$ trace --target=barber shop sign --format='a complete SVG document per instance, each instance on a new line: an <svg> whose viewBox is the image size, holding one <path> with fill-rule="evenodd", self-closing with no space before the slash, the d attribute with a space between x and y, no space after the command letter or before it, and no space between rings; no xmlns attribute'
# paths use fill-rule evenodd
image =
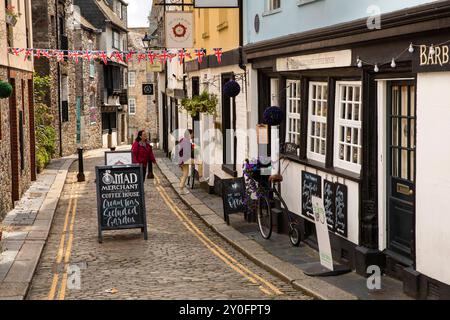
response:
<svg viewBox="0 0 450 320"><path fill-rule="evenodd" d="M413 60L413 64L414 72L420 73L421 72L429 72L450 71L450 45L447 44L443 45L426 45L424 44L419 46L415 53L415 59Z"/></svg>

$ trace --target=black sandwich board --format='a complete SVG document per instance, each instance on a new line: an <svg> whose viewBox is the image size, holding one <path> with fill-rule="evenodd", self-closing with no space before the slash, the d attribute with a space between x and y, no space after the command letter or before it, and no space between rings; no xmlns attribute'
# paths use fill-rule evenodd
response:
<svg viewBox="0 0 450 320"><path fill-rule="evenodd" d="M222 193L224 212L224 219L229 225L229 215L237 213L246 213L247 207L245 204L245 195L246 191L244 178L239 178L237 179L229 179L221 181L222 185Z"/></svg>
<svg viewBox="0 0 450 320"><path fill-rule="evenodd" d="M100 244L103 240L102 235L102 231L131 229L140 228L144 235L144 239L148 240L145 202L143 176L143 168L139 165L127 165L125 166L100 166L96 167L97 194L98 222L98 234Z"/></svg>

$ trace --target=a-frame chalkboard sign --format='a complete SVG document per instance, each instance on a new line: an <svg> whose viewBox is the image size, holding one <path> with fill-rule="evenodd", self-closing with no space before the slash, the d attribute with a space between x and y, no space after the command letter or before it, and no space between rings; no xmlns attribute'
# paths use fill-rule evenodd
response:
<svg viewBox="0 0 450 320"><path fill-rule="evenodd" d="M143 177L143 168L139 165L127 165L125 166L102 166L96 167L98 222L98 235L100 244L103 240L102 231L119 230L140 228L144 235L144 239L148 240Z"/></svg>

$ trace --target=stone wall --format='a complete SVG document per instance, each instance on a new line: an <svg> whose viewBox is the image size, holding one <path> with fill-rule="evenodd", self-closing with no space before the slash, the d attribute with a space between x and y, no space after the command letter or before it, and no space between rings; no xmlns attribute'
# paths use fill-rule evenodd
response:
<svg viewBox="0 0 450 320"><path fill-rule="evenodd" d="M90 72L91 64L88 60L82 60L76 67L76 96L81 98L81 144L85 150L101 148L102 146L101 104L101 93L100 88L104 82L100 81L103 69L99 61L93 61L95 73L91 76ZM74 44L76 49L81 50L97 50L99 47L99 37L94 33L84 28L75 31L75 40Z"/></svg>
<svg viewBox="0 0 450 320"><path fill-rule="evenodd" d="M14 79L15 83L15 93L8 99L0 99L1 125L0 154L0 219L13 207L13 201L19 200L21 196L31 184L31 171L36 167L31 162L31 154L34 143L30 138L30 132L35 129L30 127L30 110L28 90L29 90L29 80L32 79L32 74L24 71L10 69L10 77ZM0 79L8 81L8 73L7 68L0 67ZM21 128L19 119L21 114L23 121ZM22 135L23 141L19 141Z"/></svg>
<svg viewBox="0 0 450 320"><path fill-rule="evenodd" d="M49 59L42 58L35 60L35 70L40 76L50 75L50 88L47 99L48 104L54 117L54 126L57 131L57 148L56 153L64 156L69 155L75 152L77 147L76 140L76 116L75 69L74 62L70 61L59 63L54 59ZM33 26L33 46L36 48L58 48L58 30L56 24L60 16L65 17L64 28L64 32L68 39L69 49L73 49L74 35L74 29L69 8L73 0L60 1L56 0L32 0ZM60 79L63 75L67 75L69 86L68 92L69 114L69 121L61 123L60 98ZM56 15L56 4L58 2L58 12Z"/></svg>
<svg viewBox="0 0 450 320"><path fill-rule="evenodd" d="M12 204L11 197L12 199L11 188L11 164L10 141L9 111L9 99L0 99L0 124L1 128L0 149L0 214L0 221L4 214L11 209ZM7 68L0 65L0 80L7 81Z"/></svg>

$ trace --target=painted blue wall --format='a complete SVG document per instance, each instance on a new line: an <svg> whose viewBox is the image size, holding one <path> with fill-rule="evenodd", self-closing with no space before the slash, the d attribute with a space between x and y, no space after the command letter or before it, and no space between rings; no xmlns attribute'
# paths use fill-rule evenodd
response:
<svg viewBox="0 0 450 320"><path fill-rule="evenodd" d="M266 4L267 0L244 0L244 43L248 44L306 31L363 18L369 16L368 12L368 8L373 5L378 6L382 13L390 12L419 5L439 1L437 0L312 0L295 0L281 0L281 11L271 14L266 13ZM255 32L254 24L256 13L260 18L260 29L259 34ZM298 5L303 2L307 4Z"/></svg>

